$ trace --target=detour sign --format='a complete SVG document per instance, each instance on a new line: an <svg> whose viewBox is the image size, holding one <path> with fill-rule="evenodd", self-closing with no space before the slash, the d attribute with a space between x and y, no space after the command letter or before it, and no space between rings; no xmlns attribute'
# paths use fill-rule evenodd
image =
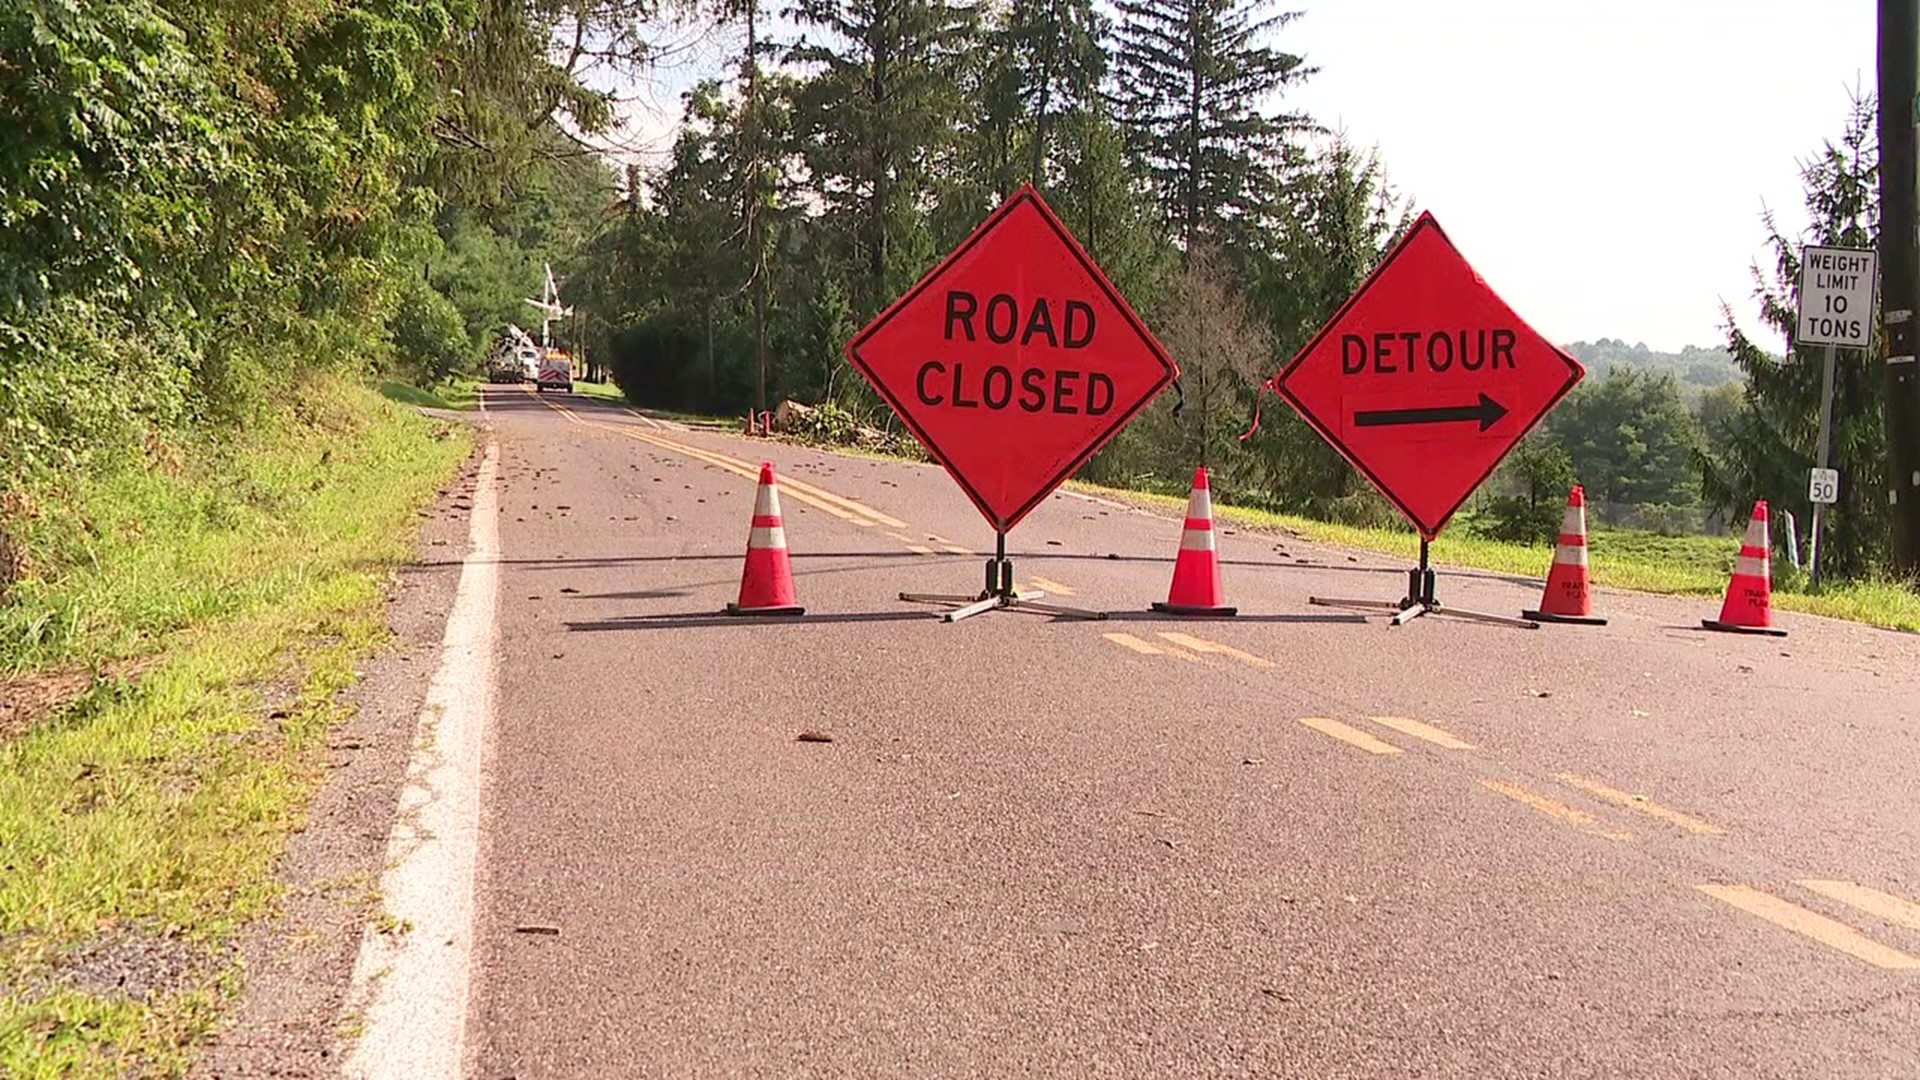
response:
<svg viewBox="0 0 1920 1080"><path fill-rule="evenodd" d="M1078 469L1178 375L1177 366L1030 185L1015 193L948 257L847 344L847 356L936 460L944 466L998 532L1005 533Z"/></svg>
<svg viewBox="0 0 1920 1080"><path fill-rule="evenodd" d="M1423 214L1408 234L1311 342L1270 383L1321 435L1374 483L1428 539L1437 537L1449 519L1531 428L1585 376L1581 364L1526 325L1466 262L1430 214Z"/></svg>

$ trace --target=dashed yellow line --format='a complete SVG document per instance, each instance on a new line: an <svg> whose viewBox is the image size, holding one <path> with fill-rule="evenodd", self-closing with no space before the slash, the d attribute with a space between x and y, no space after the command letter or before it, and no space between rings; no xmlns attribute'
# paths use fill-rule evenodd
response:
<svg viewBox="0 0 1920 1080"><path fill-rule="evenodd" d="M1603 827L1599 819L1586 812L1539 794L1521 786L1487 778L1480 778L1479 783L1485 788L1550 816L1581 828L1596 835L1616 841L1632 841L1632 833L1611 830Z"/></svg>
<svg viewBox="0 0 1920 1080"><path fill-rule="evenodd" d="M890 529L906 529L907 523L856 500L839 495L787 474L780 479L781 487L834 504L857 516L867 518ZM722 464L745 470L754 478L758 478L758 466L754 463L720 452L691 446L654 433L645 433L643 438L647 441L694 456L703 457L715 464Z"/></svg>
<svg viewBox="0 0 1920 1080"><path fill-rule="evenodd" d="M1893 925L1920 931L1920 905L1895 895L1851 882L1834 880L1800 880L1798 884L1814 892L1853 907Z"/></svg>
<svg viewBox="0 0 1920 1080"><path fill-rule="evenodd" d="M1297 721L1303 725L1375 755L1390 755L1403 753L1402 748L1386 742L1368 733L1335 720L1317 717L1303 717Z"/></svg>
<svg viewBox="0 0 1920 1080"><path fill-rule="evenodd" d="M934 555L933 550L915 542L909 538L898 533L890 532L888 535L916 554L925 555Z"/></svg>
<svg viewBox="0 0 1920 1080"><path fill-rule="evenodd" d="M1253 667L1262 668L1273 668L1274 663L1264 658L1250 654L1234 648L1179 632L1163 632L1157 635L1168 641L1199 653L1217 654L1227 656Z"/></svg>
<svg viewBox="0 0 1920 1080"><path fill-rule="evenodd" d="M1446 749L1455 750L1473 750L1472 745L1443 730L1410 718L1389 716L1377 716L1369 718L1374 722Z"/></svg>
<svg viewBox="0 0 1920 1080"><path fill-rule="evenodd" d="M726 456L678 443L650 432L641 432L609 425L594 425L647 444L687 456L757 482L760 470L753 465ZM882 523L877 515L869 514L862 510L850 510L843 506L848 500L823 498L820 491L783 476L779 481L781 491L800 502L862 527L871 527Z"/></svg>
<svg viewBox="0 0 1920 1080"><path fill-rule="evenodd" d="M1697 889L1740 910L1879 968L1891 970L1920 970L1920 959L1873 941L1846 925L1813 911L1749 886L1733 884L1709 883L1697 885Z"/></svg>
<svg viewBox="0 0 1920 1080"><path fill-rule="evenodd" d="M1106 633L1102 635L1108 641L1141 655L1163 656L1189 663L1205 665L1212 664L1206 658L1177 650L1165 649L1143 639L1127 633Z"/></svg>
<svg viewBox="0 0 1920 1080"><path fill-rule="evenodd" d="M927 539L931 541L949 553L963 555L974 555L974 551L966 547L958 545L943 537L929 533Z"/></svg>
<svg viewBox="0 0 1920 1080"><path fill-rule="evenodd" d="M1601 799L1664 821L1686 831L1701 835L1725 835L1726 831L1723 827L1655 803L1646 797L1616 790L1596 780L1569 773L1558 773L1555 778Z"/></svg>
<svg viewBox="0 0 1920 1080"><path fill-rule="evenodd" d="M1106 633L1102 636L1107 640L1142 655L1162 655L1166 652L1149 642L1130 634L1124 633Z"/></svg>
<svg viewBox="0 0 1920 1080"><path fill-rule="evenodd" d="M1036 576L1029 579L1035 587L1050 593L1066 596L1071 596L1076 594L1074 589L1066 585L1048 578Z"/></svg>

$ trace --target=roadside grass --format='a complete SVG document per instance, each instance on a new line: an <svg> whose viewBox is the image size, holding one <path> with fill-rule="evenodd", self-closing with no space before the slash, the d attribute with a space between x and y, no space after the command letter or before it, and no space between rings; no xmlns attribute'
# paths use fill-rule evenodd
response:
<svg viewBox="0 0 1920 1080"><path fill-rule="evenodd" d="M418 387L412 384L396 380L383 380L378 388L382 396L391 401L401 404L427 408L448 409L454 408L440 396L432 391Z"/></svg>
<svg viewBox="0 0 1920 1080"><path fill-rule="evenodd" d="M185 1075L194 1049L239 987L229 950L233 932L269 910L279 891L275 863L325 772L326 731L343 713L336 696L355 679L355 664L385 641L384 594L392 573L411 558L419 511L453 473L471 446L467 430L426 418L342 381L323 381L302 388L283 418L230 445L199 448L174 466L76 481L23 531L39 572L0 607L0 675L98 665L138 657L147 665L138 678L98 677L79 699L0 747L0 1075L12 1077ZM112 962L84 960L104 950Z"/></svg>
<svg viewBox="0 0 1920 1080"><path fill-rule="evenodd" d="M383 397L400 404L453 411L475 408L478 398L477 382L471 379L461 378L448 381L432 389L426 389L400 380L382 380L377 389Z"/></svg>
<svg viewBox="0 0 1920 1080"><path fill-rule="evenodd" d="M1717 599L1723 596L1739 546L1738 537L1665 536L1643 531L1596 528L1589 532L1590 574L1596 586L1659 594ZM1896 583L1854 582L1808 591L1804 573L1776 561L1773 570L1773 602L1778 609L1909 631L1920 631L1920 595ZM1418 557L1419 539L1413 532L1351 526L1261 510L1215 504L1216 517L1254 529L1285 530L1314 543L1401 557L1411 565ZM1432 557L1436 565L1482 570L1542 581L1552 557L1551 545L1536 546L1495 541L1471 535L1457 527L1432 544ZM1176 510L1185 506L1185 498L1070 481L1070 486L1090 494Z"/></svg>
<svg viewBox="0 0 1920 1080"><path fill-rule="evenodd" d="M655 418L675 421L691 427L707 429L740 430L742 419L678 412L655 407L634 405L612 381L597 384L581 381L575 384L574 393L636 408Z"/></svg>
<svg viewBox="0 0 1920 1080"><path fill-rule="evenodd" d="M469 377L458 377L444 384L435 391L452 409L464 410L477 408L480 395L481 380Z"/></svg>
<svg viewBox="0 0 1920 1080"><path fill-rule="evenodd" d="M583 381L576 381L574 388L575 393L585 396L626 405L627 400L623 392L613 382L595 383Z"/></svg>

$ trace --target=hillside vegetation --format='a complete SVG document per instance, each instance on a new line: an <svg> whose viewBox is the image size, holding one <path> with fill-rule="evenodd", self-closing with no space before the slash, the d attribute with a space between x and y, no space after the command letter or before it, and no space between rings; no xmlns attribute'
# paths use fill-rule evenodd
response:
<svg viewBox="0 0 1920 1080"><path fill-rule="evenodd" d="M1594 375L1603 376L1614 370L1632 370L1649 375L1669 375L1675 380L1685 398L1695 402L1703 392L1745 380L1731 353L1724 348L1688 346L1676 353L1651 351L1644 343L1631 345L1622 340L1602 338L1593 342L1576 342L1562 346Z"/></svg>

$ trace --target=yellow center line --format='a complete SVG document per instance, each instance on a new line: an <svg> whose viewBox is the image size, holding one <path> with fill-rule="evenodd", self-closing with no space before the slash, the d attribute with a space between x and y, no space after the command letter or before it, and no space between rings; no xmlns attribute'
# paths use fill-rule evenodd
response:
<svg viewBox="0 0 1920 1080"><path fill-rule="evenodd" d="M1620 841L1632 841L1632 834L1602 828L1598 819L1586 812L1541 795L1521 786L1482 777L1478 782L1485 788L1548 815L1605 838Z"/></svg>
<svg viewBox="0 0 1920 1080"><path fill-rule="evenodd" d="M1143 655L1163 655L1165 651L1142 639L1128 633L1106 633L1102 635L1106 640Z"/></svg>
<svg viewBox="0 0 1920 1080"><path fill-rule="evenodd" d="M1328 718L1307 717L1298 719L1301 724L1370 753L1378 755L1388 755L1404 753L1402 749L1361 730Z"/></svg>
<svg viewBox="0 0 1920 1080"><path fill-rule="evenodd" d="M916 554L925 555L934 555L932 549L918 544L909 538L898 533L889 531L888 535Z"/></svg>
<svg viewBox="0 0 1920 1080"><path fill-rule="evenodd" d="M1048 578L1036 576L1030 579L1033 585L1048 592L1066 596L1075 595L1075 590L1068 586Z"/></svg>
<svg viewBox="0 0 1920 1080"><path fill-rule="evenodd" d="M1725 835L1726 831L1723 827L1660 805L1643 796L1619 791L1592 779L1569 773L1558 773L1555 778L1603 800L1667 822L1689 832L1701 835Z"/></svg>
<svg viewBox="0 0 1920 1080"><path fill-rule="evenodd" d="M758 469L734 459L680 444L651 433L634 430L629 427L583 420L564 407L542 400L545 404L566 416L572 421L603 430L669 451L675 452L757 482L759 475ZM872 527L875 522L853 514L833 503L817 497L805 489L809 485L796 485L790 480L782 479L779 486L796 500L861 527Z"/></svg>
<svg viewBox="0 0 1920 1080"><path fill-rule="evenodd" d="M1376 716L1369 718L1374 722L1447 749L1458 750L1471 750L1473 746L1438 728L1410 718L1387 716Z"/></svg>
<svg viewBox="0 0 1920 1080"><path fill-rule="evenodd" d="M1880 968L1892 970L1920 970L1920 959L1873 941L1842 923L1757 889L1742 885L1710 883L1697 885L1697 889L1738 909Z"/></svg>
<svg viewBox="0 0 1920 1080"><path fill-rule="evenodd" d="M1897 896L1851 882L1832 880L1800 880L1798 884L1814 892L1848 905L1894 925L1920 931L1920 905Z"/></svg>
<svg viewBox="0 0 1920 1080"><path fill-rule="evenodd" d="M1158 636L1166 640L1196 652L1226 655L1250 666L1262 668L1271 668L1275 666L1273 662L1228 646L1216 643L1178 632L1159 632Z"/></svg>
<svg viewBox="0 0 1920 1080"><path fill-rule="evenodd" d="M872 520L891 529L903 529L908 527L907 523L857 501L823 489L791 476L786 476L781 479L782 486L834 503L852 513ZM652 439L691 454L702 455L749 470L757 477L759 468L754 463L733 457L724 453L686 445L659 435L649 435Z"/></svg>

